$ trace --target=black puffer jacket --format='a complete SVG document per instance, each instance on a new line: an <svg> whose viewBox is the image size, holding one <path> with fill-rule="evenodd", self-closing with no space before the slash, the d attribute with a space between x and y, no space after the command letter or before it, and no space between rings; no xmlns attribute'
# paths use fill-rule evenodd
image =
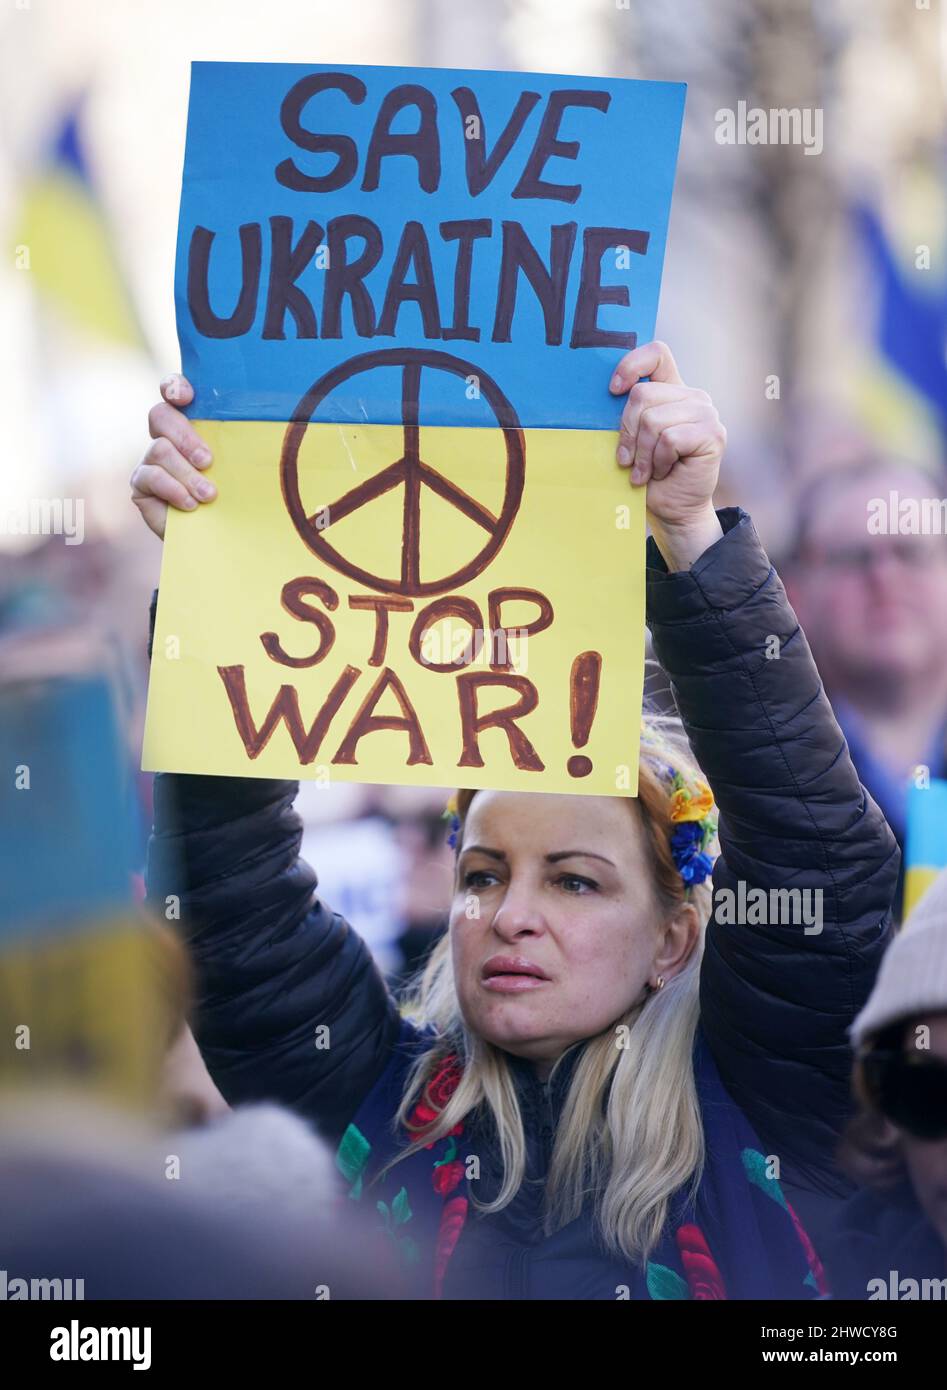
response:
<svg viewBox="0 0 947 1390"><path fill-rule="evenodd" d="M805 936L800 926L709 926L701 988L703 1031L725 1084L771 1153L778 1154L795 1203L812 1222L812 1198L848 1190L833 1164L835 1144L848 1115L850 1060L846 1031L869 991L884 947L900 855L882 815L860 785L801 630L747 516L735 509L719 513L725 534L689 572L669 575L653 542L649 543L648 620L657 656L671 679L685 727L720 808L721 857L715 871L715 890L809 888L823 891L823 931ZM386 1065L397 1026L396 1007L366 948L350 926L315 896L316 874L298 858L302 826L292 807L295 783L163 774L156 778L148 896L162 912L168 894L180 897L182 929L191 948L197 979L195 1034L211 1074L228 1101L279 1100L315 1121L328 1137L339 1136ZM321 1052L312 1044L317 1024L330 1024L332 1047Z"/></svg>

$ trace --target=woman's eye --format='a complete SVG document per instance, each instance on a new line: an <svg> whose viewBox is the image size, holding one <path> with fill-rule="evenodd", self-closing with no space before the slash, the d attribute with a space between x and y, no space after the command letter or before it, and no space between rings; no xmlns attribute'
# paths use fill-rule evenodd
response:
<svg viewBox="0 0 947 1390"><path fill-rule="evenodd" d="M470 889L489 887L492 882L496 882L496 875L484 870L470 870L464 876L464 886Z"/></svg>
<svg viewBox="0 0 947 1390"><path fill-rule="evenodd" d="M597 890L598 885L595 881L576 875L563 875L557 881L570 893L583 893Z"/></svg>

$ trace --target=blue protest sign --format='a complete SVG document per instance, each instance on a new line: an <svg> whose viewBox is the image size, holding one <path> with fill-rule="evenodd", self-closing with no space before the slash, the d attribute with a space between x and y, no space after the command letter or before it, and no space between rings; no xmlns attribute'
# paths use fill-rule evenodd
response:
<svg viewBox="0 0 947 1390"><path fill-rule="evenodd" d="M0 897L0 947L24 935L84 933L130 905L133 859L127 767L109 675L87 672L0 682L0 754L9 773L0 800L0 869L5 887Z"/></svg>
<svg viewBox="0 0 947 1390"><path fill-rule="evenodd" d="M176 308L184 371L197 392L189 414L198 419L283 421L295 418L303 402L312 421L397 423L404 418L399 350L430 354L417 408L420 425L496 426L497 411L520 426L615 430L622 404L607 393L610 368L628 348L653 337L685 91L683 84L518 73L289 64L193 63L176 268Z"/></svg>

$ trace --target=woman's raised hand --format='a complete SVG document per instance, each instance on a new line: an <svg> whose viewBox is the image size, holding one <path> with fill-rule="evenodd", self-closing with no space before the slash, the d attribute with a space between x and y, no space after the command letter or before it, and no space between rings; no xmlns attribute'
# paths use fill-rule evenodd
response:
<svg viewBox="0 0 947 1390"><path fill-rule="evenodd" d="M629 393L622 417L618 453L619 464L630 469L632 486L646 486L649 523L663 556L671 568L686 568L722 534L712 503L727 435L708 393L684 385L668 346L657 341L633 349L619 362L609 387L614 394ZM132 500L152 532L164 536L168 505L190 511L216 497L216 488L202 473L212 461L210 452L181 409L193 400L193 388L181 374L171 374L160 383L162 400L150 409L148 421L152 442L131 477Z"/></svg>
<svg viewBox="0 0 947 1390"><path fill-rule="evenodd" d="M712 503L727 435L708 393L684 385L667 344L655 341L636 348L621 358L609 387L614 394L629 393L622 417L617 456L620 466L629 468L632 486L647 486L646 502L649 524L661 552L670 569L686 569L723 534Z"/></svg>
<svg viewBox="0 0 947 1390"><path fill-rule="evenodd" d="M164 536L168 505L191 511L201 503L211 502L216 495L216 487L202 473L212 462L211 453L180 409L193 400L193 388L181 374L171 374L160 383L162 400L151 408L147 419L152 442L131 476L132 501L148 526L160 539Z"/></svg>

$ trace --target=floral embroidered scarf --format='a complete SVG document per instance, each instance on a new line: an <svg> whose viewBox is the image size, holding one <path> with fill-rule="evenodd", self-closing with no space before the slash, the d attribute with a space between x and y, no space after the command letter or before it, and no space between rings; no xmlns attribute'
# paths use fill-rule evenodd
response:
<svg viewBox="0 0 947 1390"><path fill-rule="evenodd" d="M695 1199L682 1192L673 1200L665 1233L644 1267L628 1265L625 1285L614 1296L648 1300L809 1299L827 1292L822 1267L806 1233L781 1189L773 1156L767 1157L747 1120L726 1091L704 1040L698 1031L693 1060L708 1156ZM451 1258L468 1222L480 1219L471 1200L473 1186L466 1176L464 1124L396 1164L377 1182L379 1172L413 1138L406 1129L396 1132L392 1126L412 1062L431 1040L404 1019L390 1062L344 1134L337 1151L337 1164L348 1185L348 1198L376 1207L379 1234L395 1247L404 1274L404 1297L441 1298ZM432 1124L462 1077L457 1058L446 1058L409 1116L414 1130Z"/></svg>

